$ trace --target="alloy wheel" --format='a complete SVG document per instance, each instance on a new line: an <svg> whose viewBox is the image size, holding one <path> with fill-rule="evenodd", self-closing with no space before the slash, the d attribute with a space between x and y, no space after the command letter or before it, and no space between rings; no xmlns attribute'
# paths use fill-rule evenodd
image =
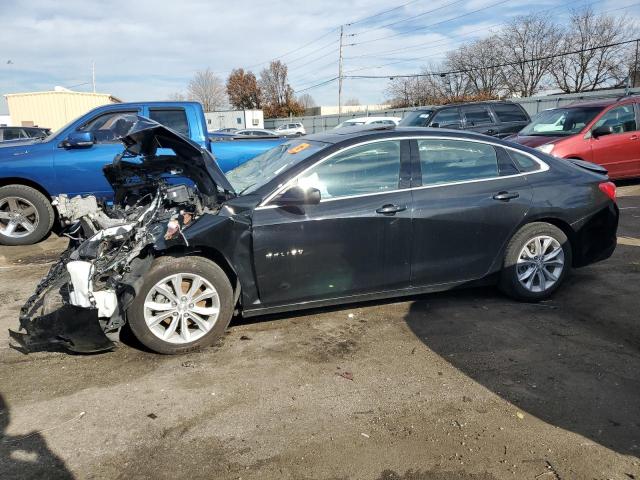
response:
<svg viewBox="0 0 640 480"><path fill-rule="evenodd" d="M565 258L563 249L559 242L554 238L546 235L541 235L533 238L526 242L518 257L516 268L516 272L519 283L526 289L531 292L538 293L551 289L561 276L565 266Z"/></svg>
<svg viewBox="0 0 640 480"><path fill-rule="evenodd" d="M217 321L220 310L220 301L218 293L211 283L200 275L189 273L180 273L166 277L155 284L146 296L144 304L144 319L150 331L157 337L166 342L177 344L189 343L197 340L210 331Z"/></svg>
<svg viewBox="0 0 640 480"><path fill-rule="evenodd" d="M24 198L15 196L10 196L0 199L0 233L8 237L15 238L25 237L35 231L39 222L39 216L37 210L32 202Z"/></svg>

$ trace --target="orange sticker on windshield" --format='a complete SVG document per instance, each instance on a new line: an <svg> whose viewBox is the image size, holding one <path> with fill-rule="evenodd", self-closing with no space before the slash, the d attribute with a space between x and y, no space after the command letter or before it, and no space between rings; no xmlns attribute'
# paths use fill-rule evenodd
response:
<svg viewBox="0 0 640 480"><path fill-rule="evenodd" d="M302 143L288 150L288 153L292 154L296 154L310 147L310 144L306 143Z"/></svg>

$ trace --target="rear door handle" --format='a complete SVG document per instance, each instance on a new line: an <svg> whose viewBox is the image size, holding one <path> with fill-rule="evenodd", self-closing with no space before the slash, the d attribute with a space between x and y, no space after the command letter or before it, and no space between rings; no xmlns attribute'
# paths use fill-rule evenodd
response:
<svg viewBox="0 0 640 480"><path fill-rule="evenodd" d="M406 206L404 205L386 204L376 210L376 213L386 215L393 215L398 212L400 212L406 210Z"/></svg>
<svg viewBox="0 0 640 480"><path fill-rule="evenodd" d="M519 197L519 193L517 192L510 192L502 191L504 192L500 192L493 196L494 201L495 200L504 201L508 201Z"/></svg>

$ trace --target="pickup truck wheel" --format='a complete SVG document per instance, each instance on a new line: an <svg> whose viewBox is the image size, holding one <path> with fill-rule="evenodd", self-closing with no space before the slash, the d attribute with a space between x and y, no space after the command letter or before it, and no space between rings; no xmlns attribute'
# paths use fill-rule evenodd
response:
<svg viewBox="0 0 640 480"><path fill-rule="evenodd" d="M224 271L216 264L202 257L195 256L159 257L144 278L143 285L127 312L127 317L131 330L141 343L153 351L164 354L176 354L185 353L211 344L223 334L232 317L234 296L232 287Z"/></svg>
<svg viewBox="0 0 640 480"><path fill-rule="evenodd" d="M30 245L42 240L50 231L55 218L53 208L48 198L36 189L25 185L9 185L0 188L0 244L7 245Z"/></svg>

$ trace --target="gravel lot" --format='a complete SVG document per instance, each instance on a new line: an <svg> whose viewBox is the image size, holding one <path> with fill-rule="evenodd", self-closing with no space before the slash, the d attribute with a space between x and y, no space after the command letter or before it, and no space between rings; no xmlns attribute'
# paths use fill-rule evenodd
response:
<svg viewBox="0 0 640 480"><path fill-rule="evenodd" d="M235 323L219 346L184 356L166 357L146 352L129 339L113 353L85 356L56 353L21 354L9 348L7 335L0 335L0 478L309 479L433 480L466 479L640 479L640 466L640 184L622 187L620 245L611 260L575 271L568 283L549 301L538 304L515 303L490 288L427 295L396 303L378 303ZM36 246L16 248L0 247L0 332L17 325L18 310L66 242L52 238Z"/></svg>

